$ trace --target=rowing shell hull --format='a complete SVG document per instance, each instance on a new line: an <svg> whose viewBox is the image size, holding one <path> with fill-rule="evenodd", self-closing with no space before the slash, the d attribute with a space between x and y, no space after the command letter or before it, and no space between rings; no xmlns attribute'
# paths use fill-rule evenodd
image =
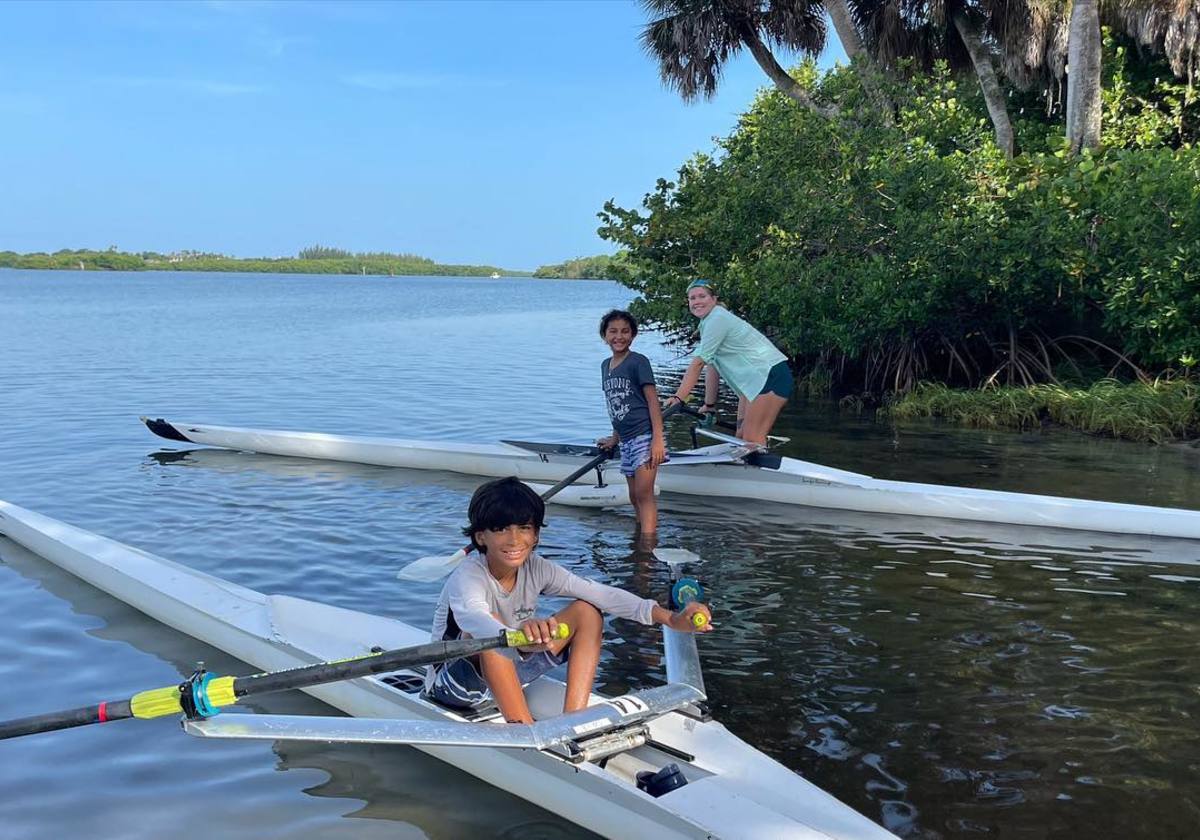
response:
<svg viewBox="0 0 1200 840"><path fill-rule="evenodd" d="M1101 532L1200 539L1200 511L1114 503L1059 497L885 480L784 457L777 468L756 466L733 460L706 462L696 459L661 466L657 488L666 493L758 500L859 512L908 515ZM269 454L407 468L437 470L492 477L515 475L530 482L556 482L583 464L587 456L529 451L512 445L425 441L173 423L159 420L146 423L156 434L178 441ZM609 461L607 480L623 483ZM580 485L593 481L594 474L580 478Z"/></svg>
<svg viewBox="0 0 1200 840"><path fill-rule="evenodd" d="M425 752L608 838L799 838L803 840L895 840L893 835L728 732L722 725L672 712L649 723L652 739L695 756L688 762L647 745L610 758L604 769L593 763L573 764L553 754L531 749L500 750L482 747L419 747ZM267 595L197 571L0 500L0 533L40 556L159 621L265 671L366 654L375 645L390 649L428 642L428 633L399 621L286 596ZM372 677L305 689L307 693L353 716L443 721L457 718L380 678ZM634 772L656 768L673 761L679 763L690 783L655 799L635 788ZM561 710L563 684L542 678L528 688L531 708L540 720Z"/></svg>

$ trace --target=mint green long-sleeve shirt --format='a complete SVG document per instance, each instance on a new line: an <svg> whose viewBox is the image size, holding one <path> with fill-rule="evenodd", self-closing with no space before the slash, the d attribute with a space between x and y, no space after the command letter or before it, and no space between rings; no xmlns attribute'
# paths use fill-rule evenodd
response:
<svg viewBox="0 0 1200 840"><path fill-rule="evenodd" d="M722 377L739 396L752 400L760 394L772 367L787 359L764 335L744 320L718 304L699 323L701 340L695 356L714 366Z"/></svg>

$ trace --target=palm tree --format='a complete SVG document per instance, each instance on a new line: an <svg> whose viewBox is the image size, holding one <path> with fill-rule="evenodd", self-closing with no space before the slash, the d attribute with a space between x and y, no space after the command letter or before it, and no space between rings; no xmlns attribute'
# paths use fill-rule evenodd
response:
<svg viewBox="0 0 1200 840"><path fill-rule="evenodd" d="M846 0L828 0L825 4L832 23L845 52L852 61L870 57L866 50L860 34L857 28L857 21Z"/></svg>
<svg viewBox="0 0 1200 840"><path fill-rule="evenodd" d="M999 41L1004 59L1003 72L1022 87L1049 79L1060 80L1066 72L1069 24L1072 10L1071 0L987 0L992 12L990 28ZM1193 82L1200 65L1200 3L1195 0L1101 0L1098 4L1101 23L1129 36L1142 46L1166 56L1175 75Z"/></svg>
<svg viewBox="0 0 1200 840"><path fill-rule="evenodd" d="M1167 29L1174 33L1195 32L1178 23L1179 8L1196 6L1196 0L853 0L872 49L886 62L907 56L926 66L934 59L944 59L954 68L965 68L967 58L978 77L995 131L996 142L1010 157L1013 151L1012 129L993 61L999 59L1003 74L1020 88L1043 84L1051 107L1065 78L1066 82L1066 133L1070 151L1099 147L1101 103L1101 13L1107 23L1124 32L1133 18L1143 24L1145 41L1164 40ZM1195 63L1194 37L1190 47L1179 50ZM1167 12L1177 12L1173 29Z"/></svg>
<svg viewBox="0 0 1200 840"><path fill-rule="evenodd" d="M1165 54L1175 75L1187 79L1189 86L1193 83L1200 66L1200 3L1195 0L1117 0L1111 16L1121 29L1141 44Z"/></svg>
<svg viewBox="0 0 1200 840"><path fill-rule="evenodd" d="M957 9L952 15L955 29L969 56L978 79L993 126L997 145L1008 158L1012 158L1015 150L1014 134L1004 94L996 75L991 49L985 45L977 25L967 11Z"/></svg>
<svg viewBox="0 0 1200 840"><path fill-rule="evenodd" d="M653 19L642 32L641 39L645 48L658 61L663 82L677 90L685 100L713 96L718 86L723 65L743 47L749 50L758 64L781 92L815 113L828 118L837 113L836 107L819 104L779 63L772 52L773 45L815 56L820 54L826 39L824 4L818 0L643 0L643 6Z"/></svg>
<svg viewBox="0 0 1200 840"><path fill-rule="evenodd" d="M866 91L873 102L883 121L888 125L892 124L895 110L895 106L880 84L881 73L875 58L865 47L859 28L859 21L848 0L825 0L824 5L843 48L858 73Z"/></svg>
<svg viewBox="0 0 1200 840"><path fill-rule="evenodd" d="M1072 0L1068 36L1068 83L1066 109L1066 132L1070 153L1077 154L1083 149L1097 149L1100 144L1101 112L1101 59L1102 43L1098 0Z"/></svg>
<svg viewBox="0 0 1200 840"><path fill-rule="evenodd" d="M1004 93L997 78L993 54L997 51L995 41L987 32L987 9L983 8L983 0L850 0L855 15L869 49L879 61L890 67L900 58L914 59L919 66L928 67L936 60L944 60L955 70L972 70L978 79L993 126L997 146L1010 158L1014 152L1014 137Z"/></svg>
<svg viewBox="0 0 1200 840"><path fill-rule="evenodd" d="M986 0L990 16L988 27L1001 49L1003 73L1021 87L1044 84L1051 107L1064 78L1067 82L1067 140L1072 151L1099 145L1101 23L1125 34L1153 52L1165 54L1175 75L1192 84L1200 65L1200 2L1196 0L1015 0Z"/></svg>
<svg viewBox="0 0 1200 840"><path fill-rule="evenodd" d="M1010 157L1013 153L1013 130L995 66L1017 87L1043 86L1051 109L1066 80L1067 141L1072 151L1098 146L1100 137L1101 23L1133 37L1139 44L1166 55L1174 73L1192 83L1200 66L1200 0L641 0L654 19L642 32L642 43L658 61L664 82L678 90L685 100L715 94L723 64L743 47L749 50L779 90L815 113L830 117L838 112L834 106L818 104L779 64L770 48L776 45L813 55L819 54L826 37L824 14L827 10L848 56L891 64L900 58L913 58L922 66L946 59L954 69L972 69L977 76L993 124L997 145ZM870 72L863 79L869 93L883 106L887 103L869 81Z"/></svg>

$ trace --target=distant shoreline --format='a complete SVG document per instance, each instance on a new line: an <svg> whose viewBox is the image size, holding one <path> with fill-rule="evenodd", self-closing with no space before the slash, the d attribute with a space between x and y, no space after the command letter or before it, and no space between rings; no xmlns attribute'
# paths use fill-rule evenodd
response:
<svg viewBox="0 0 1200 840"><path fill-rule="evenodd" d="M574 283L583 281L616 282L608 278L575 278L538 275L528 271L513 271L501 272L499 277L493 278L489 275L480 273L470 274L436 273L427 270L388 274L374 274L369 271L365 274L352 272L296 271L244 270L240 269L220 270L204 268L171 269L152 266L141 269L107 268L102 269L38 268L20 266L0 265L0 277L7 271L43 272L61 274L100 273L149 273L157 271L183 274L200 273L263 275L329 276L395 279L415 278L518 279L562 281Z"/></svg>
<svg viewBox="0 0 1200 840"><path fill-rule="evenodd" d="M440 264L426 258L377 254L349 255L326 258L240 258L186 252L178 255L165 255L150 253L135 254L111 250L107 251L60 251L53 254L40 253L20 254L10 251L0 251L0 268L69 271L159 271L349 275L372 276L441 276L530 277L534 272L510 270L488 265Z"/></svg>

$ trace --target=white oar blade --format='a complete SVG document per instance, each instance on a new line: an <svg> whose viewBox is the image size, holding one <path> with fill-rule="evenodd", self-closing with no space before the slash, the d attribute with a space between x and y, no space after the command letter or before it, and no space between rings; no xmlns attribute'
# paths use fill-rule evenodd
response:
<svg viewBox="0 0 1200 840"><path fill-rule="evenodd" d="M698 554L685 549L657 548L652 552L656 558L673 568L687 564L698 563L702 560Z"/></svg>
<svg viewBox="0 0 1200 840"><path fill-rule="evenodd" d="M400 579L421 582L433 582L441 579L451 573L466 557L466 552L460 549L453 555L428 556L420 558L401 569L397 576Z"/></svg>

